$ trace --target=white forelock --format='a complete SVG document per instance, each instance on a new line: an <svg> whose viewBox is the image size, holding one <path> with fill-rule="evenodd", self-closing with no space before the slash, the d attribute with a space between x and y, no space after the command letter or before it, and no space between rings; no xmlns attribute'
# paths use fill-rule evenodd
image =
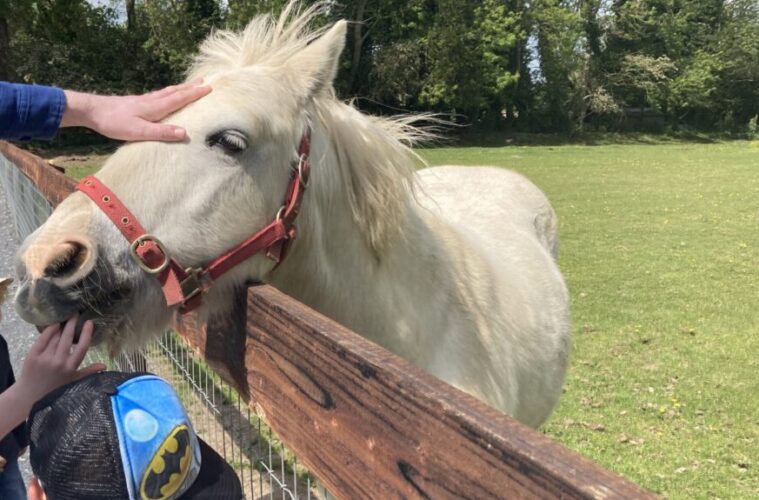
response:
<svg viewBox="0 0 759 500"><path fill-rule="evenodd" d="M304 10L298 1L292 1L287 4L278 18L270 14L258 15L240 32L221 30L213 32L202 44L188 73L188 79L207 78L217 73L259 64L280 64L299 52L325 32L325 28L315 29L311 27L315 19L328 9L328 2L319 2Z"/></svg>

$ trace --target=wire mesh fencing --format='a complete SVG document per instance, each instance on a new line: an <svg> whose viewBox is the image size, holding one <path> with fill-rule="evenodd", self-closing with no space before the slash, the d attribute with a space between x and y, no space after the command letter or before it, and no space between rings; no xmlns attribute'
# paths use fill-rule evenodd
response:
<svg viewBox="0 0 759 500"><path fill-rule="evenodd" d="M112 360L103 350L91 349L88 362L103 362L111 369L130 372L139 371L151 372L169 381L180 396L198 435L219 453L232 467L239 477L247 499L281 498L290 499L331 498L310 473L284 445L271 430L248 406L238 393L207 365L177 333L170 331L152 341L141 351L130 354L122 354ZM54 208L31 181L9 160L0 153L0 182L11 210L19 241L23 240L45 221Z"/></svg>
<svg viewBox="0 0 759 500"><path fill-rule="evenodd" d="M145 349L130 355L123 354L114 359L109 359L101 351L95 351L90 360L103 362L113 369L121 371L145 371L153 373L170 382L180 396L198 435L219 453L234 469L239 477L247 498L274 498L293 499L321 497L317 486L306 469L300 465L294 455L288 451L261 419L256 416L238 394L198 357L179 335L173 332L166 332L162 337L149 343Z"/></svg>
<svg viewBox="0 0 759 500"><path fill-rule="evenodd" d="M23 240L45 221L52 211L52 206L32 182L9 160L0 153L0 179L8 205L11 207L11 212L19 240Z"/></svg>

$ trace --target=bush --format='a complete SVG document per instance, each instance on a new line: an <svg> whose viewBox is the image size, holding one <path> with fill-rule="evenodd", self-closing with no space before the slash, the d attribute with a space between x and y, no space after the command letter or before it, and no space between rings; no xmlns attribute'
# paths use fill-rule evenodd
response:
<svg viewBox="0 0 759 500"><path fill-rule="evenodd" d="M749 120L747 127L747 131L750 139L754 139L759 138L759 113Z"/></svg>

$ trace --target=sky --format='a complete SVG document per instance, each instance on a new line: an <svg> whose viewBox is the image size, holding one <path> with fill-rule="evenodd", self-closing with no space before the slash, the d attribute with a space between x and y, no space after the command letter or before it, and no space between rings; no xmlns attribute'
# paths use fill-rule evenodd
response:
<svg viewBox="0 0 759 500"><path fill-rule="evenodd" d="M122 21L126 19L126 15L125 2L121 0L87 0L90 5L97 6L109 6L114 8L118 14L118 18Z"/></svg>

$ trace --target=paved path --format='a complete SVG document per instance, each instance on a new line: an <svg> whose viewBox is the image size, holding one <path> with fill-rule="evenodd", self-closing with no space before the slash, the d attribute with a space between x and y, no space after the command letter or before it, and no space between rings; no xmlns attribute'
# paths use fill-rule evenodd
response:
<svg viewBox="0 0 759 500"><path fill-rule="evenodd" d="M19 318L13 307L12 300L17 284L13 283L9 292L9 299L2 307L2 321L0 325L0 331L8 344L13 367L16 375L20 374L23 359L26 353L36 338L36 330ZM15 276L14 268L14 257L20 242L14 225L13 218L4 193L4 189L0 188L0 276ZM20 464L26 480L30 477L31 473L27 454L20 459Z"/></svg>

